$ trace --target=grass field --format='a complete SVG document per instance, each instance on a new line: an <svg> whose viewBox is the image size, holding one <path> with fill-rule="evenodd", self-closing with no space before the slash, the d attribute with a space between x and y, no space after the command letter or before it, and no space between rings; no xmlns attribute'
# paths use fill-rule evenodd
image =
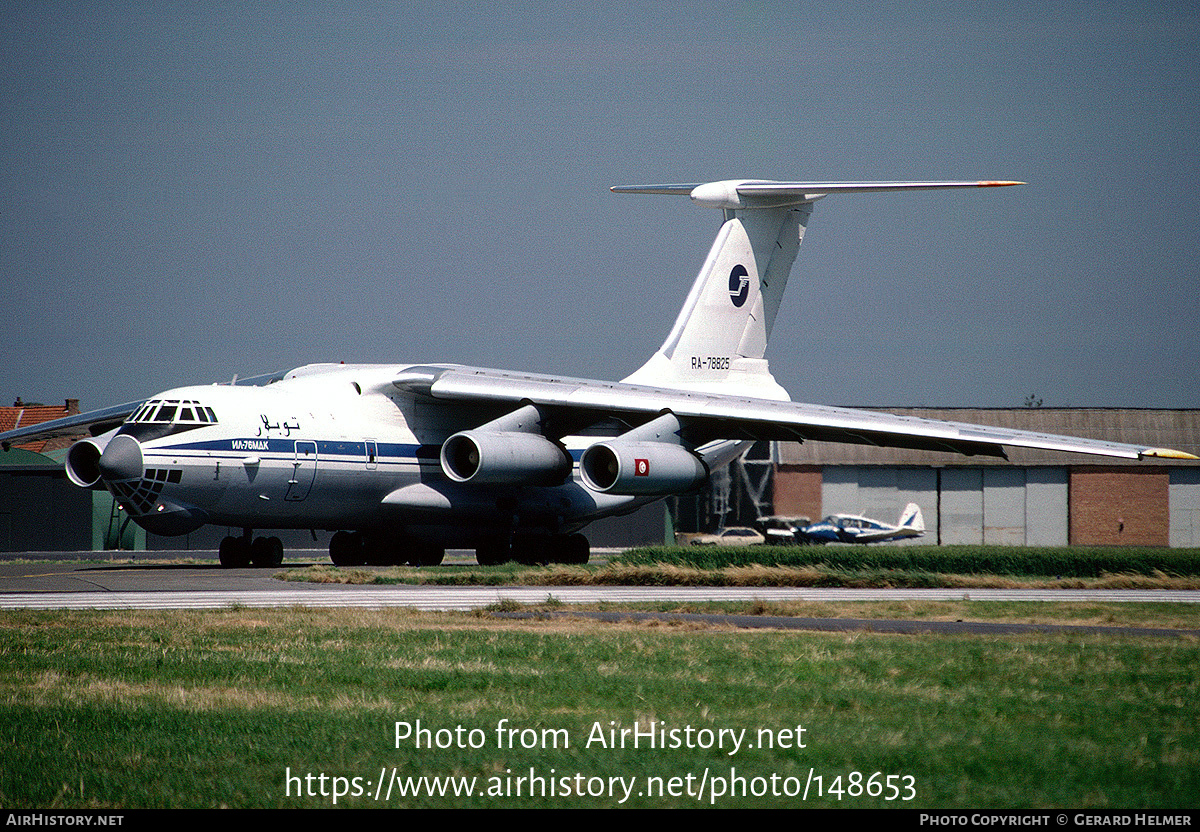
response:
<svg viewBox="0 0 1200 832"><path fill-rule="evenodd" d="M941 808L1194 808L1200 792L1200 644L1190 638L1080 636L934 637L744 631L702 626L602 624L578 620L502 621L480 615L352 610L234 610L199 612L7 612L0 614L0 804L9 809L59 807L280 807L331 806L390 807L828 806ZM1077 620L1194 626L1193 611L1121 604L1045 613ZM898 608L876 605L874 611L899 617L963 616L955 605ZM990 619L1026 620L1026 605L970 606ZM651 732L669 747L648 747Z"/></svg>

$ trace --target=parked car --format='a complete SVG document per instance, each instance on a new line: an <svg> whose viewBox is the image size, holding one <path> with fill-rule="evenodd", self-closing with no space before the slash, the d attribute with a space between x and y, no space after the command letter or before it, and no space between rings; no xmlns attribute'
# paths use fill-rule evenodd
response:
<svg viewBox="0 0 1200 832"><path fill-rule="evenodd" d="M751 528L745 527L728 527L709 534L704 534L692 539L691 545L747 546L763 544L766 540L763 535Z"/></svg>

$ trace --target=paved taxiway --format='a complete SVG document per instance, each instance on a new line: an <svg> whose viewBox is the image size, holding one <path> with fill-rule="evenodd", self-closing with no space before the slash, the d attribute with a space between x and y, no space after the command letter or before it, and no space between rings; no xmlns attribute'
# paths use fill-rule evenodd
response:
<svg viewBox="0 0 1200 832"><path fill-rule="evenodd" d="M278 569L221 569L213 553L199 552L137 553L136 558L159 561L168 558L194 558L196 563L146 563L106 560L29 560L0 562L0 609L28 608L51 609L159 609L293 606L374 608L404 606L427 610L470 610L505 602L539 604L550 598L563 604L708 601L983 600L1145 602L1200 603L1200 592L1102 590L881 589L877 590L774 587L727 587L497 586L354 586L282 582L274 577ZM297 553L298 560L281 567L309 565L324 558L317 550ZM468 552L451 552L447 562L472 562ZM76 553L74 558L94 557L93 553ZM57 552L56 559L69 557Z"/></svg>

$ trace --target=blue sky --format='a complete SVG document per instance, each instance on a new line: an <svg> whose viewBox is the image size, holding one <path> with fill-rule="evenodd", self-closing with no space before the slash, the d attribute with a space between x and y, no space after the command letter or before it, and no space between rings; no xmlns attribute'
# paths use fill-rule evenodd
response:
<svg viewBox="0 0 1200 832"><path fill-rule="evenodd" d="M1200 9L1193 3L895 3L852 9L806 3L550 4L245 4L29 2L0 5L1 271L12 313L0 350L0 397L52 402L78 396L86 409L135 399L174 386L278 370L314 361L459 363L614 379L635 370L664 338L719 224L719 215L678 197L613 196L609 185L748 177L817 180L1005 178L1029 181L1021 189L829 198L817 204L768 352L773 372L798 401L868 405L1012 406L1034 393L1050 406L1200 407L1200 296L1194 247L1200 238Z"/></svg>

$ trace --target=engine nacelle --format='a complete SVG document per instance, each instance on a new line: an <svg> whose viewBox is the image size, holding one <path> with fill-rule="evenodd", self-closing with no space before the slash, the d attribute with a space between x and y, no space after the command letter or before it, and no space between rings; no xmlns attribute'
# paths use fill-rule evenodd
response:
<svg viewBox="0 0 1200 832"><path fill-rule="evenodd" d="M594 444L585 451L580 460L580 473L585 484L595 491L627 496L664 495L687 491L700 485L708 479L709 471L703 461L695 454L681 446L664 442L623 442L618 439Z"/></svg>
<svg viewBox="0 0 1200 832"><path fill-rule="evenodd" d="M540 434L516 432L496 432L473 430L454 434L443 443L440 454L441 466L447 477L456 482L477 484L532 485L555 485L563 483L572 471L571 456L561 447Z"/></svg>
<svg viewBox="0 0 1200 832"><path fill-rule="evenodd" d="M99 436L77 441L69 448L64 465L66 473L70 481L79 487L98 490L103 488L99 466L99 460L109 442L117 433L115 429Z"/></svg>

